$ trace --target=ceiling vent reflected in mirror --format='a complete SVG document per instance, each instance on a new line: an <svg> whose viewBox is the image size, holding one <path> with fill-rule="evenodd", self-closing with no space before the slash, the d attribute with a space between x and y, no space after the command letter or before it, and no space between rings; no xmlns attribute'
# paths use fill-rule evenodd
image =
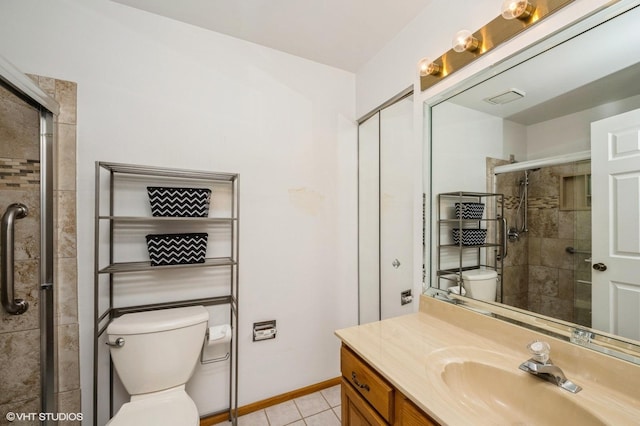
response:
<svg viewBox="0 0 640 426"><path fill-rule="evenodd" d="M517 89L509 89L509 90L500 94L483 99L486 102L495 105L500 105L505 104L524 98L525 92L521 90Z"/></svg>

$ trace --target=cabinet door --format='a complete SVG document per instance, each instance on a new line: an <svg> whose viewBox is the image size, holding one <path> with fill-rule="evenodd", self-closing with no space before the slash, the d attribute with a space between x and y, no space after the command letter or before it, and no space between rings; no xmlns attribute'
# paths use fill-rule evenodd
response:
<svg viewBox="0 0 640 426"><path fill-rule="evenodd" d="M343 377L341 386L342 392L342 424L345 426L383 426L387 424L375 411L353 388Z"/></svg>
<svg viewBox="0 0 640 426"><path fill-rule="evenodd" d="M400 426L435 426L439 425L430 418L419 408L409 400L405 398L402 402L401 407L401 412L399 416L400 420Z"/></svg>

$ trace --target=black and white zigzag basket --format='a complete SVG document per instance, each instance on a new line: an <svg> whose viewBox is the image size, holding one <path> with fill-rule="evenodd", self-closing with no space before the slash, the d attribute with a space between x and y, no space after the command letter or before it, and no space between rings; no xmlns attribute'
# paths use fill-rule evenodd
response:
<svg viewBox="0 0 640 426"><path fill-rule="evenodd" d="M484 207L484 203L479 203L466 202L462 203L455 203L455 210L456 218L469 219L481 219L483 215Z"/></svg>
<svg viewBox="0 0 640 426"><path fill-rule="evenodd" d="M148 194L151 207L152 215L158 217L207 217L208 215L211 194L211 190L207 188L157 187L147 187Z"/></svg>
<svg viewBox="0 0 640 426"><path fill-rule="evenodd" d="M152 266L204 263L206 255L208 233L186 233L182 234L151 234L146 236L147 245L151 263Z"/></svg>
<svg viewBox="0 0 640 426"><path fill-rule="evenodd" d="M464 246L473 246L484 245L487 233L487 229L465 229L453 228L452 231L453 240L454 244L459 245L460 243Z"/></svg>

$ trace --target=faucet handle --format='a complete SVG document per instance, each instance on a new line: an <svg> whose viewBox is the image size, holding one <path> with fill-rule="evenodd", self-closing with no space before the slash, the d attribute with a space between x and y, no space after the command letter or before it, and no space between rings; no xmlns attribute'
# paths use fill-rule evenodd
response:
<svg viewBox="0 0 640 426"><path fill-rule="evenodd" d="M528 344L527 347L531 355L534 360L543 364L545 364L549 361L550 345L546 342L536 340Z"/></svg>

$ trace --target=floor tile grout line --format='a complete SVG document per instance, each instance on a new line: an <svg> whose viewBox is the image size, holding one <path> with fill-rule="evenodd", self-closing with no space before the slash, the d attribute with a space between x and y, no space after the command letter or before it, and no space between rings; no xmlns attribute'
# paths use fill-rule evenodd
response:
<svg viewBox="0 0 640 426"><path fill-rule="evenodd" d="M300 419L302 419L306 426L306 422L304 420L304 416L303 416L301 411L296 402L297 397L292 400L300 416Z"/></svg>
<svg viewBox="0 0 640 426"><path fill-rule="evenodd" d="M327 404L330 408L331 410L331 404L322 392L323 391L318 391Z"/></svg>
<svg viewBox="0 0 640 426"><path fill-rule="evenodd" d="M300 418L289 423L284 426L290 425L299 421L302 421L305 426L308 425L307 420L308 418L325 412L326 411L331 411L338 421L341 422L340 418L339 418L334 409L338 408L341 404L335 405L337 406L332 406L330 402L326 396L322 392L323 390L327 390L332 388L328 388L315 392L319 394L327 404L329 408L321 411L317 413L312 414L306 417L303 417L299 407L295 400L298 398L291 399L290 401L293 401L295 407L299 414ZM269 426L273 426L271 421L265 409L259 410L263 412L268 425ZM308 395L313 395L312 393Z"/></svg>

